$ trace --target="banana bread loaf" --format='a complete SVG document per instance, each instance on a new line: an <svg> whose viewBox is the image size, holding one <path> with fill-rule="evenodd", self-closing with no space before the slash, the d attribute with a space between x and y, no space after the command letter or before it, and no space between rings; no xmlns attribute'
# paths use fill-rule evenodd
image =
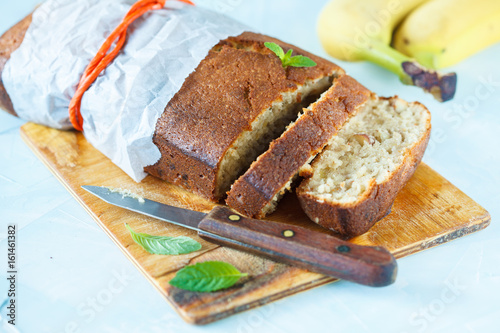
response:
<svg viewBox="0 0 500 333"><path fill-rule="evenodd" d="M224 196L236 178L247 169L257 156L266 150L270 142L281 134L289 123L296 118L302 107L314 100L330 86L333 78L344 73L342 69L328 61L271 37L253 33L245 32L239 36L228 38L214 47L191 75L187 78L179 91L171 100L157 123L153 140L160 150L162 156L156 164L145 168L146 172L197 193L211 200L218 201ZM283 67L279 58L264 46L264 42L276 42L286 51L292 47L295 54L307 56L315 61L317 66L307 68Z"/></svg>
<svg viewBox="0 0 500 333"><path fill-rule="evenodd" d="M268 147L270 141L277 137L292 120L296 118L302 107L313 101L330 86L333 78L344 73L341 68L328 61L273 38L245 31L241 36L227 38L215 46L187 79L179 91L171 100L157 123L153 141L158 147L162 156L156 164L145 168L146 172L195 192L211 200L218 200L225 195L233 181L247 168L254 159ZM18 48L31 21L31 14L0 37L0 74L13 51ZM264 42L276 42L286 51L292 47L295 54L307 56L316 62L317 66L308 68L282 67L280 60L264 46ZM0 79L0 107L12 114L16 114L11 101Z"/></svg>
<svg viewBox="0 0 500 333"><path fill-rule="evenodd" d="M322 95L320 99L308 107L298 119L288 127L286 131L277 139L272 142L269 149L256 160L245 173L234 183L229 192L226 202L230 207L247 216L261 218L273 211L286 190L290 190L290 185L302 166L309 163L316 154L321 151L342 126L347 119L356 113L359 108L368 100L372 93L347 74L334 81L333 85Z"/></svg>
<svg viewBox="0 0 500 333"><path fill-rule="evenodd" d="M408 103L396 98L387 99L379 98L344 73L342 69L328 61L273 38L255 33L246 32L238 36L228 38L216 45L188 78L166 107L156 126L153 140L161 152L161 158L156 164L144 168L147 172L215 201L220 200L239 176L244 173L232 186L227 199L228 205L248 216L261 217L273 211L285 190L289 189L299 170L304 179L296 191L305 212L314 222L348 236L358 235L366 231L389 211L394 198L412 175L423 155L430 134L430 113L419 103ZM12 114L16 113L1 80L1 73L12 52L19 47L31 22L30 14L0 37L0 107ZM295 54L305 55L316 62L318 66L307 68L282 67L280 60L264 46L264 42L275 42L286 51L292 47Z"/></svg>
<svg viewBox="0 0 500 333"><path fill-rule="evenodd" d="M307 178L302 181L296 192L302 207L311 220L322 226L347 236L354 236L364 233L388 213L396 196L412 176L423 155L429 139L431 126L429 111L419 103L408 103L396 97L390 98L379 98L375 96L339 130L338 134L314 161L310 167L305 169L300 173Z"/></svg>

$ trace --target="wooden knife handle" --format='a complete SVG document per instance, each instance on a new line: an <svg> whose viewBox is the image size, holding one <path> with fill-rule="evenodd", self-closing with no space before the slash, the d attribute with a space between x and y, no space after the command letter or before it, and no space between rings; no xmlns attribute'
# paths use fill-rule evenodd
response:
<svg viewBox="0 0 500 333"><path fill-rule="evenodd" d="M390 252L381 247L373 247L356 245L327 234L312 231L305 228L272 221L266 221L247 218L225 207L217 206L199 224L199 235L203 238L216 243L267 257L271 259L319 273L369 286L385 286L394 282L397 271L397 265L395 259Z"/></svg>

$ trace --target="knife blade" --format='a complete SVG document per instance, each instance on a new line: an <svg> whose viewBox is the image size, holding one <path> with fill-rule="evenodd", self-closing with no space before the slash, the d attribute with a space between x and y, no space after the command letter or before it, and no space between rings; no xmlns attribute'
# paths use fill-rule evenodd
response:
<svg viewBox="0 0 500 333"><path fill-rule="evenodd" d="M377 287L389 285L395 281L397 270L397 263L390 252L380 246L363 246L344 241L326 233L316 232L302 227L274 221L250 219L224 206L216 206L209 214L168 205L144 198L138 199L110 189L106 187L83 185L83 189L108 203L125 209L197 231L199 236L211 242L249 252L281 262L319 273L365 285Z"/></svg>

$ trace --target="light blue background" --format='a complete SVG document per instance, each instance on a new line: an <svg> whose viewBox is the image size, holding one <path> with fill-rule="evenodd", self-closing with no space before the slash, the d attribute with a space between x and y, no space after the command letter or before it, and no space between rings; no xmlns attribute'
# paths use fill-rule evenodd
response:
<svg viewBox="0 0 500 333"><path fill-rule="evenodd" d="M375 92L387 96L396 94L405 99L423 102L432 112L433 133L425 161L488 210L492 216L492 224L486 230L412 256L399 260L399 274L395 285L377 289L341 282L317 288L203 327L185 324L160 295L143 277L21 140L18 129L24 122L0 111L0 235L0 253L6 254L5 227L6 223L17 223L21 230L18 234L19 271L18 330L22 332L64 332L73 325L81 332L388 332L499 332L500 304L500 233L497 223L500 213L500 66L500 43L452 68L459 76L457 95L452 102L440 104L414 87L403 86L394 75L368 63L340 63L349 73ZM199 0L198 4L206 4L264 32L326 57L315 34L315 20L325 1L288 1ZM31 11L37 0L9 1L3 0L0 5L0 32L4 31ZM5 256L0 254L0 305L6 299ZM98 311L89 311L91 298L112 295ZM0 332L8 332L8 328L0 320ZM110 294L110 284L120 291Z"/></svg>

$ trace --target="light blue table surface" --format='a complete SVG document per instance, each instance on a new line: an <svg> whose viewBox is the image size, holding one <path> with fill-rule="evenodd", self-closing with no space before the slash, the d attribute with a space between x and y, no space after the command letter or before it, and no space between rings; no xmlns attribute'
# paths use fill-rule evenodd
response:
<svg viewBox="0 0 500 333"><path fill-rule="evenodd" d="M397 281L389 287L374 289L345 282L326 285L202 327L186 324L136 269L22 141L18 132L23 121L0 111L0 305L7 299L6 264L6 224L18 223L18 310L16 328L8 327L5 321L5 306L1 309L0 332L71 332L70 327L76 327L75 332L336 332L500 332L500 232L497 222L500 216L500 43L451 68L459 77L457 95L453 101L441 104L415 88L402 85L394 75L368 63L340 63L348 72L369 88L384 96L397 95L410 101L417 100L425 104L432 112L433 134L424 161L435 169L490 212L492 219L490 227L480 232L398 261L399 271ZM324 1L279 1L207 0L196 2L222 11L265 33L279 38L326 57L315 34L315 21ZM31 11L37 0L3 1L0 5L0 34Z"/></svg>

